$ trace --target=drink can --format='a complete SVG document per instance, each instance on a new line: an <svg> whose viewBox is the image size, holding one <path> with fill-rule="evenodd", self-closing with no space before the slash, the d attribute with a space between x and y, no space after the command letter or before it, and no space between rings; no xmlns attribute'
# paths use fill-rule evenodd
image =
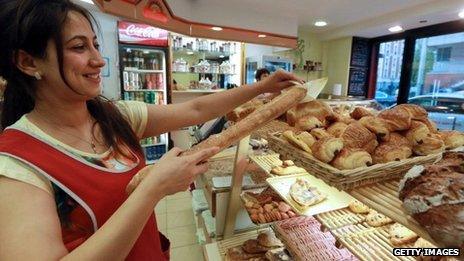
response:
<svg viewBox="0 0 464 261"><path fill-rule="evenodd" d="M163 87L163 75L162 73L158 73L157 75L156 73L156 84L155 84L157 89L163 89L164 85Z"/></svg>

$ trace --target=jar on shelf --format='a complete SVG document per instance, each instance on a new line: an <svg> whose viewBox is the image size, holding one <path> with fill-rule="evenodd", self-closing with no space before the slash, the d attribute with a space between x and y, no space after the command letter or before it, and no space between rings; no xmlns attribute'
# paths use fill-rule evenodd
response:
<svg viewBox="0 0 464 261"><path fill-rule="evenodd" d="M221 63L220 68L220 73L225 74L231 74L231 63L230 65L229 61L225 61Z"/></svg>
<svg viewBox="0 0 464 261"><path fill-rule="evenodd" d="M210 72L213 73L217 73L215 74L219 73L220 69L219 71L219 63L213 62L212 64L211 62Z"/></svg>

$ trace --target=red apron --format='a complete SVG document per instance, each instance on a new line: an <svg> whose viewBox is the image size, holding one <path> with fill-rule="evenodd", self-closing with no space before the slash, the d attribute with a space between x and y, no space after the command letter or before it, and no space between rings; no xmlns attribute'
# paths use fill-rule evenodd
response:
<svg viewBox="0 0 464 261"><path fill-rule="evenodd" d="M125 189L131 178L145 165L144 156L138 157L140 162L136 167L126 171L113 171L87 162L83 159L77 157L66 151L59 149L24 132L9 127L0 136L0 154L5 154L20 160L38 171L73 198L79 204L69 215L71 226L62 226L63 240L69 251L80 245L92 234L107 221L107 220L127 198ZM161 260L169 260L168 250L169 246L168 240L157 230L156 217L152 214L126 259L127 260Z"/></svg>

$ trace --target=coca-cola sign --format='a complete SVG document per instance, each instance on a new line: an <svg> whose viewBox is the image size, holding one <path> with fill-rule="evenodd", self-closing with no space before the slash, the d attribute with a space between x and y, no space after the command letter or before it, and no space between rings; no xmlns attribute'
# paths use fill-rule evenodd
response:
<svg viewBox="0 0 464 261"><path fill-rule="evenodd" d="M121 21L118 24L119 37L119 41L125 43L142 44L146 45L161 46L168 46L168 31L148 25L142 24L132 23Z"/></svg>

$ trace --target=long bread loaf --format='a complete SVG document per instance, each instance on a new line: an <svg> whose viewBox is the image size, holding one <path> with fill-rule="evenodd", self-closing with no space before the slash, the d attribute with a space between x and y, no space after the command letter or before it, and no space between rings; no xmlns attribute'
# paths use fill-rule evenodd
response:
<svg viewBox="0 0 464 261"><path fill-rule="evenodd" d="M189 155L197 151L207 148L214 147L219 147L221 151L243 138L251 134L251 132L263 126L270 121L278 117L294 106L306 96L306 88L296 85L291 87L275 98L270 102L260 107L243 119L230 127L219 134L213 135L183 153L182 155Z"/></svg>

